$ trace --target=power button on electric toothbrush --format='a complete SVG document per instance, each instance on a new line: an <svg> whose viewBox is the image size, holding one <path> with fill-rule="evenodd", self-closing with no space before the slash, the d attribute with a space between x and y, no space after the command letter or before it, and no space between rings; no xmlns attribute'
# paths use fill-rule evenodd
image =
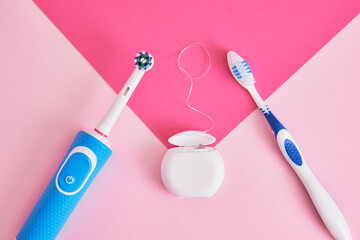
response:
<svg viewBox="0 0 360 240"><path fill-rule="evenodd" d="M73 195L79 192L83 188L96 166L97 162L96 156L93 151L88 148L84 146L78 146L72 150L60 168L57 174L56 181L55 179L56 186L60 192L66 195Z"/></svg>
<svg viewBox="0 0 360 240"><path fill-rule="evenodd" d="M68 184L73 184L75 180L73 176L68 176L65 178L65 182Z"/></svg>

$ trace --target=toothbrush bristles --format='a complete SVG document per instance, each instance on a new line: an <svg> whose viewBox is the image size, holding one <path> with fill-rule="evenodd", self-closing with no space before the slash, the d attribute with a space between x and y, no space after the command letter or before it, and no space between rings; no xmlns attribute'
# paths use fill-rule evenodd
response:
<svg viewBox="0 0 360 240"><path fill-rule="evenodd" d="M148 52L142 51L137 54L134 61L135 65L137 66L139 70L144 70L146 71L150 69L153 65L153 58Z"/></svg>
<svg viewBox="0 0 360 240"><path fill-rule="evenodd" d="M230 70L235 78L242 86L246 87L254 84L255 82L253 75L246 61L241 58L240 56L233 52L229 52L228 55L228 62Z"/></svg>

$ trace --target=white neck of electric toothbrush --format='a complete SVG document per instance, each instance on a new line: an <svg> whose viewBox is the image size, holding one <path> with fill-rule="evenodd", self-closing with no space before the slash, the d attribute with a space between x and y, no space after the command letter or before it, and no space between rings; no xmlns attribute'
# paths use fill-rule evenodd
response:
<svg viewBox="0 0 360 240"><path fill-rule="evenodd" d="M129 99L143 76L145 72L145 70L140 70L136 68L133 72L113 103L102 120L98 125L95 130L104 136L108 136L112 128Z"/></svg>
<svg viewBox="0 0 360 240"><path fill-rule="evenodd" d="M252 85L252 86L247 87L248 92L249 92L259 109L262 109L268 111L268 108L266 104L257 91L255 87L255 86Z"/></svg>

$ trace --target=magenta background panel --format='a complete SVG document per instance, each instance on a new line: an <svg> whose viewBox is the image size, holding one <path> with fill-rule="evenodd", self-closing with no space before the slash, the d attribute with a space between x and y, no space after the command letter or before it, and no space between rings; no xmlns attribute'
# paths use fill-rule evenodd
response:
<svg viewBox="0 0 360 240"><path fill-rule="evenodd" d="M233 80L227 68L226 56L227 50L234 50L243 56L251 66L256 78L261 79L262 83L258 88L261 95L266 98L272 93L360 12L360 0L334 1L323 0L319 1L240 1L236 0L210 1L203 0L165 1L156 0L120 1L71 0L57 1L35 0L37 4L71 42L110 85L116 92L120 90L132 71L132 59L137 51L145 49L152 53L155 58L155 67L148 74L149 79L142 81L129 103L130 107L167 147L167 138L178 131L193 129L206 129L209 124L207 119L185 107L185 100L190 82L180 74L176 67L176 56L185 44L195 41L200 41L208 45L213 58L213 66L206 78L195 81L194 94L190 103L214 117L215 127L211 133L220 140L254 110L255 106L241 88ZM193 56L188 54L184 60L192 72L199 72L204 63L204 58L195 52Z"/></svg>

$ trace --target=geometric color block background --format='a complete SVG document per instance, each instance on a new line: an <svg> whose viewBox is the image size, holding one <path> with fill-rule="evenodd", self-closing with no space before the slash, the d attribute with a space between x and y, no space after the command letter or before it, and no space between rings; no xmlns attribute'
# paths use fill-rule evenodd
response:
<svg viewBox="0 0 360 240"><path fill-rule="evenodd" d="M188 43L198 41L207 44L212 57L213 63L208 75L195 81L193 94L190 103L214 118L215 123L214 128L210 133L216 137L219 142L255 109L255 104L234 82L227 66L226 53L230 50L240 53L250 64L256 78L263 81L257 88L264 99L269 96L360 12L360 0L340 0L336 1L320 0L285 1L281 0L272 1L254 0L225 0L219 1L197 0L168 1L154 0L121 1L115 0L100 1L96 0L66 0L58 1L36 0L34 1L55 25L115 91L119 92L133 69L133 58L136 52L146 49L154 56L156 67L146 74L152 79L141 83L129 102L129 106L135 113L166 146L171 147L167 140L172 135L180 131L196 129L203 130L208 129L210 124L207 118L187 108L185 102L190 82L176 67L176 58L180 50ZM192 49L183 56L184 68L197 76L206 62L205 54Z"/></svg>
<svg viewBox="0 0 360 240"><path fill-rule="evenodd" d="M59 235L58 239L68 240L77 239L210 239L288 239L292 240L315 239L331 239L301 183L280 153L270 130L259 111L253 111L222 140L216 146L224 158L226 173L223 184L218 193L211 198L191 199L178 199L167 192L160 179L160 163L166 147L131 109L126 107L109 138L113 149L113 154L84 196ZM14 239L54 173L78 130L94 128L116 95L106 82L49 20L33 2L4 0L4 7L0 8L0 102L2 110L0 144L1 148L0 187L0 240ZM316 54L305 64L268 98L267 102L277 116L292 133L314 173L336 201L347 221L354 239L360 239L360 183L358 153L358 137L360 133L358 106L360 99L360 67L360 16L357 16L342 30ZM240 106L250 104L249 96L229 75L223 78L247 101ZM256 86L264 91L267 79L258 76ZM149 71L141 83L156 81ZM126 80L132 68L127 66L127 73L117 74ZM251 66L256 65L257 58L253 56L248 60ZM243 51L254 52L244 48L234 50L242 55ZM183 45L192 40L183 38ZM123 54L130 57L134 53Z"/></svg>

